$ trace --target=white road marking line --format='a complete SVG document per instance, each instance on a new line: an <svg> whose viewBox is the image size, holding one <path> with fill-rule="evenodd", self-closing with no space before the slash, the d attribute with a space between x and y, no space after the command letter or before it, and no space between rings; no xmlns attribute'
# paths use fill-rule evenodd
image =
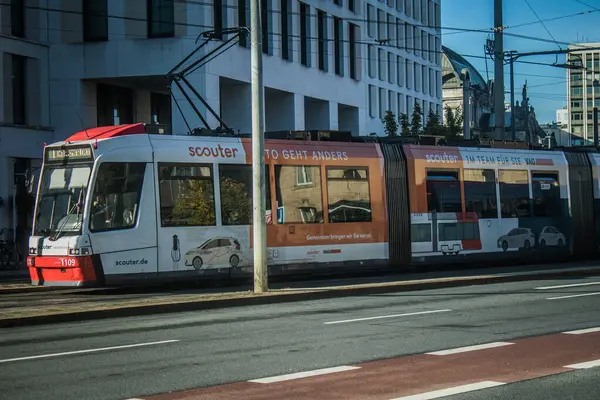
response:
<svg viewBox="0 0 600 400"><path fill-rule="evenodd" d="M274 383L291 380L334 373L360 369L360 367L352 366L337 366L339 367L334 367L302 372L257 379L247 381L249 382L265 384Z"/></svg>
<svg viewBox="0 0 600 400"><path fill-rule="evenodd" d="M325 325L334 324L338 324L352 322L364 321L380 319L392 318L408 316L420 315L437 313L453 311L449 309L445 309L443 310L424 311L408 313L398 314L379 316L353 319L336 321L324 322Z"/></svg>
<svg viewBox="0 0 600 400"><path fill-rule="evenodd" d="M588 293L573 295L562 296L556 297L547 298L546 300L551 300L564 299L582 297L591 296L600 295L600 292L594 292L592 293Z"/></svg>
<svg viewBox="0 0 600 400"><path fill-rule="evenodd" d="M7 359L0 360L0 363L5 363L25 360L29 360L63 356L81 354L97 352L130 348L163 344L177 342L180 340L166 340L164 341L152 342L135 344L100 348L74 351L57 353L23 357Z"/></svg>
<svg viewBox="0 0 600 400"><path fill-rule="evenodd" d="M600 360L594 360L592 361L575 364L565 366L562 368L582 369L586 369L600 366Z"/></svg>
<svg viewBox="0 0 600 400"><path fill-rule="evenodd" d="M578 330L562 332L564 334L568 334L575 335L591 333L596 332L600 332L600 327L596 327L594 328L590 328Z"/></svg>
<svg viewBox="0 0 600 400"><path fill-rule="evenodd" d="M414 395L396 398L391 400L427 400L439 398L483 389L504 385L505 384L500 382L486 381L476 383L453 387L447 389L443 389Z"/></svg>
<svg viewBox="0 0 600 400"><path fill-rule="evenodd" d="M449 355L467 352L480 350L500 347L515 344L510 342L494 342L492 343L482 344L451 349L445 350L426 353L424 354L433 355Z"/></svg>
<svg viewBox="0 0 600 400"><path fill-rule="evenodd" d="M537 290L547 290L564 288L579 287L583 286L600 285L600 282L589 282L585 283L572 284L564 285L553 286L539 287L534 288Z"/></svg>

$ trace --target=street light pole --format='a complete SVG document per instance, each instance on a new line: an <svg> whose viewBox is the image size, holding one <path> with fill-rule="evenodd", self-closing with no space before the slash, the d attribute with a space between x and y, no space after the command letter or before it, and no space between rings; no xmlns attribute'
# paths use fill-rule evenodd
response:
<svg viewBox="0 0 600 400"><path fill-rule="evenodd" d="M264 139L263 95L264 96L262 69L262 53L261 0L250 0L251 26L251 98L252 120L252 155L253 177L253 247L254 293L262 293L268 290L267 264L266 253L266 227L265 184Z"/></svg>

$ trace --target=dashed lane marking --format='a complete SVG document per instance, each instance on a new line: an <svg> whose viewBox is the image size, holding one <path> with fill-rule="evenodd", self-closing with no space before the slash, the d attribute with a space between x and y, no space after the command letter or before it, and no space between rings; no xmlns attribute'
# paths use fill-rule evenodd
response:
<svg viewBox="0 0 600 400"><path fill-rule="evenodd" d="M593 327L595 328L590 328L578 330L563 332L563 334L567 334L576 335L585 334L589 333L600 332L600 327Z"/></svg>
<svg viewBox="0 0 600 400"><path fill-rule="evenodd" d="M476 383L453 387L414 395L396 398L391 400L426 400L435 399L447 396L469 392L504 385L504 383L491 381L485 381Z"/></svg>
<svg viewBox="0 0 600 400"><path fill-rule="evenodd" d="M280 382L304 378L335 373L348 371L353 370L360 369L360 367L352 366L337 366L339 367L334 367L301 372L258 379L250 380L248 382L267 384Z"/></svg>
<svg viewBox="0 0 600 400"><path fill-rule="evenodd" d="M381 319L395 318L409 316L421 315L439 313L453 311L449 309L444 309L442 310L437 310L416 312L397 314L379 316L360 318L336 321L324 322L325 325L346 323L355 322L374 320Z"/></svg>
<svg viewBox="0 0 600 400"><path fill-rule="evenodd" d="M542 287L538 287L534 288L537 290L548 290L566 288L576 287L587 286L596 285L600 285L600 282L587 282L586 283L570 284L566 285L548 286Z"/></svg>
<svg viewBox="0 0 600 400"><path fill-rule="evenodd" d="M591 293L588 293L573 295L562 296L547 298L547 300L552 300L565 299L574 298L591 296L600 295L600 292L595 292Z"/></svg>
<svg viewBox="0 0 600 400"><path fill-rule="evenodd" d="M597 367L600 367L600 360L594 360L592 361L591 361L564 366L564 368L579 369L585 369Z"/></svg>
<svg viewBox="0 0 600 400"><path fill-rule="evenodd" d="M139 347L156 345L177 342L180 340L165 340L165 341L142 343L110 347L91 349L74 351L57 353L38 355L7 359L0 360L0 363L5 363L19 361L38 359L55 357L73 355L90 353L122 349Z"/></svg>
<svg viewBox="0 0 600 400"><path fill-rule="evenodd" d="M467 352L500 347L515 344L510 342L495 342L491 343L483 344L463 347L451 349L432 352L424 353L430 355L449 355Z"/></svg>

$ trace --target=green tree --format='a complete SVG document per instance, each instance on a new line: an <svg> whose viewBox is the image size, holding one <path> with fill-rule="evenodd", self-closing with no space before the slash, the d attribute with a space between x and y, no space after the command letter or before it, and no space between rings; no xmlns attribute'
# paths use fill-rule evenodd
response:
<svg viewBox="0 0 600 400"><path fill-rule="evenodd" d="M417 135L420 133L422 125L422 114L423 114L419 103L415 102L411 119L411 134L413 135Z"/></svg>
<svg viewBox="0 0 600 400"><path fill-rule="evenodd" d="M386 110L384 118L383 117L382 121L384 124L384 131L387 136L393 137L397 136L398 132L398 124L396 120L395 116L393 112L389 110Z"/></svg>
<svg viewBox="0 0 600 400"><path fill-rule="evenodd" d="M439 115L430 109L427 119L425 128L424 130L426 134L431 135L440 135L445 136L446 132L445 127L441 123Z"/></svg>
<svg viewBox="0 0 600 400"><path fill-rule="evenodd" d="M399 119L401 130L401 135L405 136L410 134L410 128L408 119L408 115L404 113L400 113Z"/></svg>
<svg viewBox="0 0 600 400"><path fill-rule="evenodd" d="M447 136L458 136L461 131L462 119L462 115L459 116L458 109L454 112L447 104L445 108L446 122L447 127L446 132Z"/></svg>

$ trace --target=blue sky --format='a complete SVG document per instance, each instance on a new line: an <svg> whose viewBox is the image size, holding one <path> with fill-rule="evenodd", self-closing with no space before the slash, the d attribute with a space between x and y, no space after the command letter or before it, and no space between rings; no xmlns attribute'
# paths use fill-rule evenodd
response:
<svg viewBox="0 0 600 400"><path fill-rule="evenodd" d="M527 36L529 38L540 38L548 42L508 36L504 36L504 49L525 52L551 50L559 49L552 40L550 33L563 49L567 45L561 43L593 42L600 43L600 11L581 15L544 22L548 32L538 21L538 16L542 21L549 19L592 10L592 7L600 10L600 0L513 0L504 0L503 9L504 26L510 27L504 32ZM535 109L538 121L542 123L554 121L556 110L566 104L566 70L556 67L515 63L515 99L520 101L522 86L527 79L530 101ZM474 29L487 29L493 27L493 0L442 0L442 27ZM472 55L483 56L487 33L473 32L459 32L442 29L442 44L463 55ZM467 58L480 72L485 80L487 75L492 79L494 69L493 62L488 59L487 63L488 73L486 73L486 63L485 59ZM522 60L551 64L565 62L565 55L553 56L526 57ZM509 67L505 65L505 91L510 90ZM531 23L531 25L511 28L512 26ZM510 95L506 93L506 101L510 100Z"/></svg>

